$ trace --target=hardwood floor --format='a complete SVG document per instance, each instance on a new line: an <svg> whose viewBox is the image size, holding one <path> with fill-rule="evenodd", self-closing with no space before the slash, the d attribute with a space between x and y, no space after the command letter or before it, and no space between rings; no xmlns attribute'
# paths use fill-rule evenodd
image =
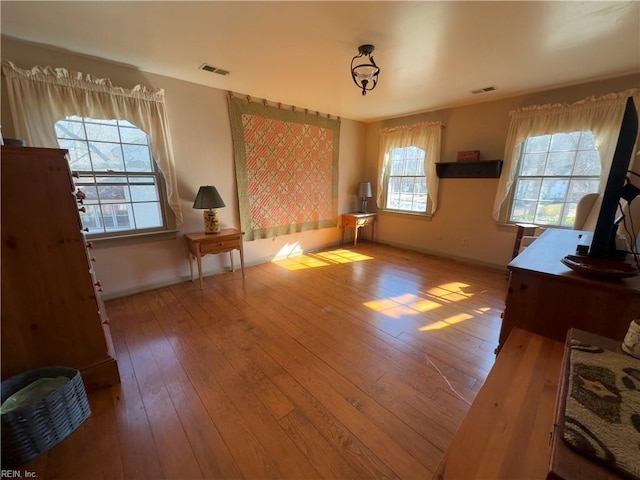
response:
<svg viewBox="0 0 640 480"><path fill-rule="evenodd" d="M43 479L74 479L125 478L129 479L268 478L303 479L430 478L493 363L507 285L505 272L364 242L356 248L338 248L247 268L244 283L239 272L206 277L203 291L196 282L188 282L106 302L122 381L120 386L89 394L93 415L66 440L23 468Z"/></svg>

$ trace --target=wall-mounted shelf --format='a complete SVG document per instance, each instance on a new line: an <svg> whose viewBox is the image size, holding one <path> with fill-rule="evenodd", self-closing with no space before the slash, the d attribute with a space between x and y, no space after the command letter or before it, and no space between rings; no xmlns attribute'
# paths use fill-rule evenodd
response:
<svg viewBox="0 0 640 480"><path fill-rule="evenodd" d="M436 163L436 171L439 178L499 178L501 173L502 165L502 160L492 160L488 161L456 162L442 162Z"/></svg>

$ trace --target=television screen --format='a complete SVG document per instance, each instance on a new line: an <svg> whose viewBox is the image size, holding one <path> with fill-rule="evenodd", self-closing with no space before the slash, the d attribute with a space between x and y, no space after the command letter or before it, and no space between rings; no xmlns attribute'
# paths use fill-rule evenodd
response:
<svg viewBox="0 0 640 480"><path fill-rule="evenodd" d="M620 258L616 246L616 238L618 226L617 212L621 199L627 197L625 186L627 176L638 132L638 115L632 96L627 100L619 135L603 197L600 211L597 220L588 255L592 257L607 258L611 259ZM624 254L620 257L624 259Z"/></svg>

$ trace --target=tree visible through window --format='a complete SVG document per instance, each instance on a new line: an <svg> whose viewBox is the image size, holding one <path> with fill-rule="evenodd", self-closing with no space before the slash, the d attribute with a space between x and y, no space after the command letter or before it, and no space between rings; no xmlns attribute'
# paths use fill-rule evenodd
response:
<svg viewBox="0 0 640 480"><path fill-rule="evenodd" d="M427 208L427 188L426 177L424 167L425 151L417 147L411 146L410 147L394 148L390 151L389 171L387 188L386 209L425 213Z"/></svg>
<svg viewBox="0 0 640 480"><path fill-rule="evenodd" d="M511 222L524 222L551 226L572 227L574 223L577 203L586 194L599 192L600 186L601 165L593 134L590 131L563 133L530 137L525 141L514 184L514 196L510 216Z"/></svg>
<svg viewBox="0 0 640 480"><path fill-rule="evenodd" d="M165 225L160 198L159 185L160 175L156 168L150 152L148 138L145 132L125 120L99 120L72 116L55 123L56 134L60 147L69 151L69 162L71 170L80 175L75 184L85 195L84 205L87 210L81 216L83 226L88 228L90 234L111 234L116 233L161 230Z"/></svg>

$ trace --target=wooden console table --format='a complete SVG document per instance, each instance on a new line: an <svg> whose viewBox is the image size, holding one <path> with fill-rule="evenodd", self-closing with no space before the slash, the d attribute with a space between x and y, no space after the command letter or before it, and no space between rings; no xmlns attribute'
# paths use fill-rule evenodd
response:
<svg viewBox="0 0 640 480"><path fill-rule="evenodd" d="M342 214L342 243L344 243L345 232L346 228L354 228L354 246L357 246L358 234L358 230L367 225L371 225L371 238L372 244L374 239L374 233L376 217L376 213L359 213L348 213Z"/></svg>
<svg viewBox="0 0 640 480"><path fill-rule="evenodd" d="M589 233L577 230L548 229L509 264L510 277L498 348L502 347L513 327L519 327L564 343L568 329L576 328L619 341L624 338L631 320L637 318L640 311L640 275L627 278L605 279L581 275L562 264L560 259L569 254L575 254L580 235Z"/></svg>
<svg viewBox="0 0 640 480"><path fill-rule="evenodd" d="M553 428L555 407L564 349L563 343L514 327L485 382L474 401L433 476L433 480L496 479L545 479L549 470L551 451L550 441Z"/></svg>
<svg viewBox="0 0 640 480"><path fill-rule="evenodd" d="M189 260L191 279L193 282L193 258L197 260L200 285L201 290L203 286L202 257L208 254L217 254L227 252L230 254L231 266L232 271L235 271L233 254L233 250L239 250L241 263L242 276L244 280L244 266L243 243L242 238L243 232L237 229L227 228L216 234L206 234L202 232L186 234L189 250Z"/></svg>

